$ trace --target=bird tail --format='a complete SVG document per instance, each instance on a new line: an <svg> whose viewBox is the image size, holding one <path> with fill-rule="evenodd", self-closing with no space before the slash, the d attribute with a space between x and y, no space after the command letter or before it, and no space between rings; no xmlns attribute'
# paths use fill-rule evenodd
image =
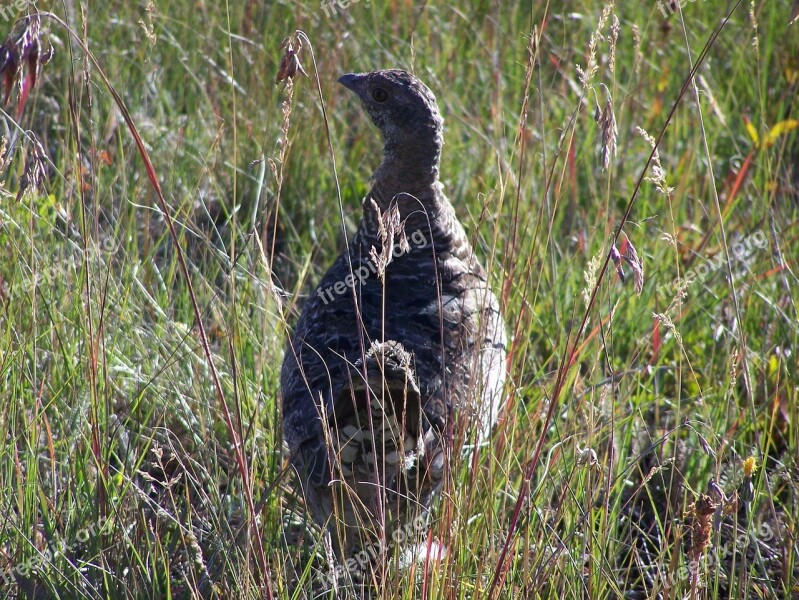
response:
<svg viewBox="0 0 799 600"><path fill-rule="evenodd" d="M330 436L333 448L332 463L355 496L345 506L345 521L350 525L368 521L378 514L386 514L387 521L397 519L407 522L424 512L443 479L444 454L440 434L428 423L422 408L422 398L413 363L413 357L398 341L374 342L363 357L351 366L349 379L336 396L330 421ZM362 546L370 535L353 527L348 536L346 545L351 551Z"/></svg>
<svg viewBox="0 0 799 600"><path fill-rule="evenodd" d="M424 416L420 389L415 373L412 356L398 341L374 342L361 360L356 361L351 369L348 383L342 387L334 404L334 440L337 444L343 474L368 475L376 469L385 473L385 485L399 492L399 485L407 490L408 478L415 476L420 458L425 454Z"/></svg>

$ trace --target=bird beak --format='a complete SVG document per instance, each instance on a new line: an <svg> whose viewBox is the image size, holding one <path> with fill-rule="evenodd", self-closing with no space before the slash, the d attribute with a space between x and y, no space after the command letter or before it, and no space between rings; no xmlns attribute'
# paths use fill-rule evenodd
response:
<svg viewBox="0 0 799 600"><path fill-rule="evenodd" d="M350 73L344 75L338 79L338 82L347 88L355 92L357 87L358 82L362 81L363 76L358 74Z"/></svg>

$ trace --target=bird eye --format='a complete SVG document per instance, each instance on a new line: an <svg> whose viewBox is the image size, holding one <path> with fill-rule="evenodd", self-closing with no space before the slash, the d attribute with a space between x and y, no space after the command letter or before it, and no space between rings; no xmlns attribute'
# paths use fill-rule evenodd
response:
<svg viewBox="0 0 799 600"><path fill-rule="evenodd" d="M372 90L372 97L376 102L381 103L385 102L388 98L388 94L386 90L382 88L378 87Z"/></svg>

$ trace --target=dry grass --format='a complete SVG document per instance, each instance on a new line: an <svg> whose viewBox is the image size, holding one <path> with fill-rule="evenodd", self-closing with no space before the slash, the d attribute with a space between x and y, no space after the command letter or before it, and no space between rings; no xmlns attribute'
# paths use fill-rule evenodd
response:
<svg viewBox="0 0 799 600"><path fill-rule="evenodd" d="M414 70L437 95L447 125L441 177L501 299L510 335L508 393L503 416L488 445L468 446L456 462L433 515L431 536L447 549L446 557L399 569L393 554L373 595L384 598L791 598L799 589L797 292L799 153L795 108L799 78L799 44L786 7L773 1L734 6L729 18L712 2L557 7L479 3L467 6L369 1L327 13L317 3L162 3L51 7L61 21L43 16L39 31L19 25L4 46L7 99L0 193L0 417L8 433L1 447L0 594L12 598L325 598L327 565L319 529L309 522L281 446L277 376L287 331L353 224L380 152L378 135L334 79L344 72L397 66Z"/></svg>

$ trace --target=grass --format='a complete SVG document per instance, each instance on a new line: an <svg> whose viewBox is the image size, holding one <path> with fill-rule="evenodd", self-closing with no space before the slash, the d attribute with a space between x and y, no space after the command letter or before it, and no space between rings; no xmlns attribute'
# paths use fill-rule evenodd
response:
<svg viewBox="0 0 799 600"><path fill-rule="evenodd" d="M323 554L319 530L308 523L281 445L277 376L286 336L306 298L342 246L342 226L352 231L381 149L377 134L355 100L334 81L343 73L393 66L414 70L436 94L446 122L441 178L501 298L511 338L507 405L489 446L464 453L434 510L432 532L449 550L444 560L387 572L382 598L717 598L791 598L799 590L797 348L799 161L795 108L799 83L799 40L781 2L737 5L697 70L698 100L686 77L729 8L717 2L689 2L676 12L647 3L612 6L582 1L566 9L552 4L356 2L328 17L317 2L211 4L201 1L46 6L67 23L98 61L93 65L75 38L53 19L41 19L56 56L43 68L19 119L15 93L6 107L0 212L0 420L7 432L0 449L0 595L15 598L304 598L319 590ZM275 86L283 39L297 29L308 35L298 55L309 77ZM601 269L630 202L617 247L627 238L643 261L643 289L636 295L629 264ZM168 218L156 196L133 138L97 65L125 103L162 185ZM697 503L713 479L732 498L717 532ZM614 135L593 118L612 99L617 149L603 169L602 153ZM46 157L46 179L30 180L36 139ZM637 127L658 138L659 171L646 163L653 148ZM195 318L195 302L208 341L205 348ZM181 274L181 251L192 285Z"/></svg>

